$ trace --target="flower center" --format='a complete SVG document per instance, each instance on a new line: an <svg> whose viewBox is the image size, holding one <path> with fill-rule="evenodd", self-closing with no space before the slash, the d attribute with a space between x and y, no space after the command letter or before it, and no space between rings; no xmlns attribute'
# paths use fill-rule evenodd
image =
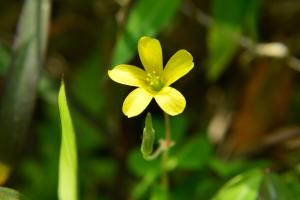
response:
<svg viewBox="0 0 300 200"><path fill-rule="evenodd" d="M146 80L148 84L149 84L151 89L154 91L160 91L163 87L163 83L160 76L159 75L156 71L152 71L150 74L148 71Z"/></svg>

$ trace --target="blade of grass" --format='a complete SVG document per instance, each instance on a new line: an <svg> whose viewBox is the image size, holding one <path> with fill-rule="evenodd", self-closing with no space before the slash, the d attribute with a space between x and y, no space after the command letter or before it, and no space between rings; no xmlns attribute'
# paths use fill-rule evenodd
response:
<svg viewBox="0 0 300 200"><path fill-rule="evenodd" d="M65 91L64 81L62 82L58 97L58 103L61 121L62 129L62 137L60 154L59 167L59 173L58 194L59 200L77 200L77 162L76 143L75 134L70 113L68 107Z"/></svg>
<svg viewBox="0 0 300 200"><path fill-rule="evenodd" d="M13 55L11 64L7 74L4 91L1 104L0 117L0 161L9 165L15 162L17 158L20 158L19 154L21 145L24 141L25 134L30 122L35 102L37 85L46 47L50 10L50 0L25 0L17 28L17 33L13 48Z"/></svg>

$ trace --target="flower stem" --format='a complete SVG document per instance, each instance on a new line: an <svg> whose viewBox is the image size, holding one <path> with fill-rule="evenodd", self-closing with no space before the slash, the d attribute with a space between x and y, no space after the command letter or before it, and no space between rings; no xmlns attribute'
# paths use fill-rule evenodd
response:
<svg viewBox="0 0 300 200"><path fill-rule="evenodd" d="M167 165L168 159L168 150L165 150L162 155L161 161L162 169L162 178L161 176L162 180L161 179L162 183L162 187L166 195L166 199L170 199L168 198L169 194L168 196L169 190L169 181Z"/></svg>
<svg viewBox="0 0 300 200"><path fill-rule="evenodd" d="M155 151L155 153L154 151L151 155L145 156L144 155L144 159L149 161L152 160L156 159L164 150L163 149L160 145Z"/></svg>
<svg viewBox="0 0 300 200"><path fill-rule="evenodd" d="M164 113L165 123L166 134L166 138L165 138L168 148L171 142L171 131L170 122L170 118L168 114Z"/></svg>
<svg viewBox="0 0 300 200"><path fill-rule="evenodd" d="M164 113L165 125L165 133L164 150L162 156L161 162L162 168L162 186L165 192L167 200L168 198L169 200L169 184L168 169L168 165L167 167L168 161L168 152L171 145L171 131L170 122L170 118L168 114Z"/></svg>

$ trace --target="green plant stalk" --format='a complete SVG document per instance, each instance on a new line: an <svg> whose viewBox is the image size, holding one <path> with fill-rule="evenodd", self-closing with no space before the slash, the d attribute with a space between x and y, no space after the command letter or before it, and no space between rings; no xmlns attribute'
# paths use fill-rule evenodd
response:
<svg viewBox="0 0 300 200"><path fill-rule="evenodd" d="M171 145L171 134L170 119L169 115L166 113L164 113L165 127L165 141L160 145L164 145L164 149L161 160L162 170L162 186L165 192L167 200L168 198L169 200L169 184L168 169L168 165L167 167L168 161L168 152Z"/></svg>

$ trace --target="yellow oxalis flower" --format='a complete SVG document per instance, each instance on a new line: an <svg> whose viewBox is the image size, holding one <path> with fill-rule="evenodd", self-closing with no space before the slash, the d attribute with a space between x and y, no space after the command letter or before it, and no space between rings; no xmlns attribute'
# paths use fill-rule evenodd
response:
<svg viewBox="0 0 300 200"><path fill-rule="evenodd" d="M123 64L118 65L108 72L109 77L116 82L127 85L138 87L129 94L124 101L122 109L124 114L128 117L136 116L143 112L150 103L153 97L162 110L168 114L173 116L182 113L186 105L186 102L184 97L179 91L174 88L170 87L170 85L190 71L194 65L192 55L185 50L179 50L173 55L167 63L164 69L163 68L162 49L159 41L156 39L144 36L139 39L138 44L138 53L145 70L142 69L135 66Z"/></svg>

